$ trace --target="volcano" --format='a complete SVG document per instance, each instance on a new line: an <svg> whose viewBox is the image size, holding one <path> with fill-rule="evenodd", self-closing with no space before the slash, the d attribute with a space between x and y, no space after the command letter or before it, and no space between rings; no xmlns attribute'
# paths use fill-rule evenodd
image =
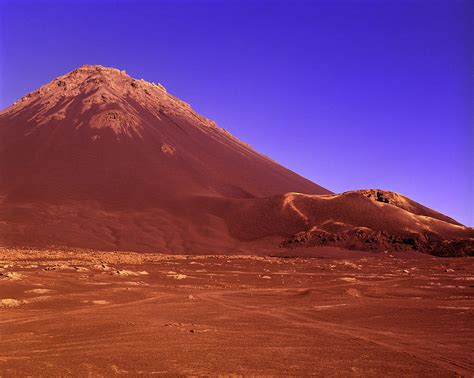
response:
<svg viewBox="0 0 474 378"><path fill-rule="evenodd" d="M336 194L300 176L254 150L208 119L196 113L189 105L168 93L162 85L131 78L125 71L100 66L86 65L58 78L24 97L0 113L0 245L34 247L61 246L107 250L150 251L169 253L264 253L284 254L291 250L326 245L355 249L404 249L440 254L472 254L473 229L396 193L380 190L363 190Z"/></svg>

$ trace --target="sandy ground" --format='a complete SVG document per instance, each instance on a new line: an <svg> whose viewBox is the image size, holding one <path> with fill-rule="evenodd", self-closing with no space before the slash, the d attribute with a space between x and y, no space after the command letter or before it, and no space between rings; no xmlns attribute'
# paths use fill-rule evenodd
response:
<svg viewBox="0 0 474 378"><path fill-rule="evenodd" d="M23 251L0 248L0 376L31 376L194 375L213 374L363 376L472 376L474 372L474 301L474 266L472 258L442 259L428 256L382 253L346 253L328 250L312 258L286 258L239 256L173 256L125 253L100 253L89 251Z"/></svg>

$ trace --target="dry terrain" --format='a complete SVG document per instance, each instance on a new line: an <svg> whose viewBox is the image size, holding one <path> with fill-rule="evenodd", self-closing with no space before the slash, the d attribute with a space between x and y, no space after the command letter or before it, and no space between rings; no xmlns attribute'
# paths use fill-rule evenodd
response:
<svg viewBox="0 0 474 378"><path fill-rule="evenodd" d="M170 256L157 254L107 253L82 250L28 250L0 249L0 376L23 376L200 375L204 374L366 376L472 376L474 372L473 350L474 346L474 266L471 258L440 258L413 253L348 252L330 248L311 249L307 258L238 256Z"/></svg>

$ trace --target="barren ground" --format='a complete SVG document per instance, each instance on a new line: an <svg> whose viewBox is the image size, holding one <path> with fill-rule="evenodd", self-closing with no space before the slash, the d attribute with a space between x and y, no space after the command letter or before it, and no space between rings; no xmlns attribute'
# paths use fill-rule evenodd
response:
<svg viewBox="0 0 474 378"><path fill-rule="evenodd" d="M315 250L311 258L284 258L241 256L174 256L126 253L101 253L89 251L27 250L0 249L0 376L53 375L105 376L116 375L199 375L203 374L373 376L433 376L474 375L474 323L474 266L472 258L444 259L414 254L346 252L334 249Z"/></svg>

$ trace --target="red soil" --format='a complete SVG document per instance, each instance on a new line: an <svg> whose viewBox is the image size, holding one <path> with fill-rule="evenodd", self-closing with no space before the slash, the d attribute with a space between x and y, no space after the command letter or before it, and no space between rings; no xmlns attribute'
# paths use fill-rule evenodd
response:
<svg viewBox="0 0 474 378"><path fill-rule="evenodd" d="M327 248L305 249L320 258L280 258L249 256L176 256L136 253L98 253L94 251L28 250L0 249L0 375L6 377L29 376L170 376L276 376L437 377L472 376L474 372L473 288L474 268L471 259L438 258L416 253L376 253Z"/></svg>

